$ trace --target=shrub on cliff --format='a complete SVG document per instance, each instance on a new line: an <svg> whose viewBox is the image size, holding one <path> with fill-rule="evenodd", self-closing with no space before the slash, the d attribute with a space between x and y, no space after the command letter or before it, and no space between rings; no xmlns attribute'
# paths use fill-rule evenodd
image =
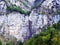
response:
<svg viewBox="0 0 60 45"><path fill-rule="evenodd" d="M30 11L26 11L21 8L14 5L9 5L11 6L7 6L7 9L11 11L21 12L19 13L23 14L28 15L32 12Z"/></svg>

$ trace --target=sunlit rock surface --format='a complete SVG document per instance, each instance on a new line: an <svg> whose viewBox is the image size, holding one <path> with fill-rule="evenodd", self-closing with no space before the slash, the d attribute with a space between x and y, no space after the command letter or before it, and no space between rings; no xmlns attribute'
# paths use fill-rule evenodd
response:
<svg viewBox="0 0 60 45"><path fill-rule="evenodd" d="M44 26L47 26L49 23L51 25L58 22L60 20L60 14L59 15L54 15L54 16L52 16L50 15L50 16L46 15L45 13L43 16L42 14L38 14L38 12L37 12L34 9L31 11L30 16L27 15L26 17L25 14L21 14L19 12L10 12L9 14L7 9L6 3L3 1L0 2L0 34L2 34L3 36L6 36L6 35L11 35L17 38L17 40L21 40L22 42L25 41L26 39L28 39L33 36L34 34L37 34L42 31L42 29ZM22 1L25 2L26 4L28 4L28 7L30 7L31 8L31 3L33 3L35 0L32 0L30 1L30 0L26 1ZM16 4L17 6L21 6L20 4L17 3L15 3L16 0L10 0L11 3L13 2L14 4ZM27 9L24 5L22 6ZM45 3L42 4L48 3L44 1ZM22 0L20 0L20 3ZM31 2L28 4L28 2ZM9 36L7 36L8 38ZM19 1L16 1L19 2ZM51 0L50 0L51 1ZM27 2L27 3L26 2ZM21 3L22 4L22 3ZM33 4L32 4L33 5ZM47 4L48 5L48 4Z"/></svg>
<svg viewBox="0 0 60 45"><path fill-rule="evenodd" d="M8 14L8 16L3 16L4 15L0 16L1 18L0 18L0 26L3 26L1 24L4 23L4 20L8 26L8 30L7 30L9 32L9 34L15 37L19 40L21 40L24 41L24 39L28 38L30 36L29 34L30 34L29 30L30 31L30 29L29 29L29 19L32 23L31 23L31 26L32 28L31 28L32 31L31 33L32 33L32 35L35 34L39 33L39 30L37 30L39 27L42 28L44 25L47 25L48 21L47 19L48 19L47 15L36 15L35 13L34 15L30 15L29 17L28 16L25 16L21 14L20 13L12 12L12 13ZM56 15L52 18L52 22L54 21L54 23L57 23L60 20L60 15ZM0 30L4 27L0 28ZM41 32L41 29L40 32ZM33 33L32 32L33 32Z"/></svg>
<svg viewBox="0 0 60 45"><path fill-rule="evenodd" d="M4 1L0 1L0 15L5 14L6 14L6 9L7 7L5 2Z"/></svg>

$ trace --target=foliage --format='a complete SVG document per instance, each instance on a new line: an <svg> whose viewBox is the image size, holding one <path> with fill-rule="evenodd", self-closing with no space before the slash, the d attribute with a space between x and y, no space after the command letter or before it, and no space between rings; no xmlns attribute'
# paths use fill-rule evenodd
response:
<svg viewBox="0 0 60 45"><path fill-rule="evenodd" d="M20 41L16 41L15 43L13 42L7 42L6 45L22 45L24 44Z"/></svg>
<svg viewBox="0 0 60 45"><path fill-rule="evenodd" d="M2 45L2 41L0 41L0 45Z"/></svg>
<svg viewBox="0 0 60 45"><path fill-rule="evenodd" d="M24 45L60 45L60 27L59 29L60 25L60 20L58 23L53 25L54 26L48 27L46 28L48 29L46 29L42 32L41 33L36 35L30 39L25 42ZM55 27L55 25L56 25L56 26Z"/></svg>
<svg viewBox="0 0 60 45"><path fill-rule="evenodd" d="M19 41L18 40L16 45L23 45L23 42Z"/></svg>
<svg viewBox="0 0 60 45"><path fill-rule="evenodd" d="M20 41L18 42L17 40L14 44L14 42L8 42L10 41L6 42L6 45L22 45L24 44ZM4 44L2 43L4 42L0 41L0 45Z"/></svg>
<svg viewBox="0 0 60 45"><path fill-rule="evenodd" d="M60 14L60 9L57 9L56 13L57 11L57 14Z"/></svg>
<svg viewBox="0 0 60 45"><path fill-rule="evenodd" d="M44 12L39 13L43 15L46 13Z"/></svg>
<svg viewBox="0 0 60 45"><path fill-rule="evenodd" d="M23 14L28 15L32 12L30 11L25 11L21 8L13 5L9 5L11 6L7 6L7 9L11 11L21 12L19 13Z"/></svg>
<svg viewBox="0 0 60 45"><path fill-rule="evenodd" d="M13 44L9 42L7 43L5 44L7 45L11 45Z"/></svg>
<svg viewBox="0 0 60 45"><path fill-rule="evenodd" d="M57 24L53 24L53 27L58 30L60 30L60 20Z"/></svg>

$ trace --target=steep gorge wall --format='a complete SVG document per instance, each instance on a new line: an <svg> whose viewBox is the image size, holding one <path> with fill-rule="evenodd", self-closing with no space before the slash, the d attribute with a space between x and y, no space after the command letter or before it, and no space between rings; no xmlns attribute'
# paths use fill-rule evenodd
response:
<svg viewBox="0 0 60 45"><path fill-rule="evenodd" d="M0 26L2 26L0 29L1 30L3 28L2 23L4 23L5 25L3 26L6 26L7 24L8 30L4 29L7 31L8 31L9 34L15 36L19 41L19 39L23 40L24 38L28 38L32 32L32 36L34 34L36 34L42 31L37 29L40 27L41 29L43 26L48 25L48 19L47 15L37 15L36 13L32 15L32 14L29 16L24 16L24 13L23 15L19 13L15 12L11 12L13 13L8 14L8 16L1 15L0 18L1 16L0 21ZM56 23L60 20L60 15L55 15L50 22L51 25L53 23L51 22ZM31 29L31 33L30 31ZM4 22L5 20L5 23ZM30 23L29 24L29 22L30 22ZM29 27L30 27L30 28L29 29Z"/></svg>
<svg viewBox="0 0 60 45"><path fill-rule="evenodd" d="M33 36L34 34L37 34L42 31L42 29L44 26L47 26L49 23L51 25L58 22L60 20L60 14L59 15L54 15L54 16L52 16L51 15L48 17L48 15L45 14L46 15L38 14L38 13L36 13L34 10L31 11L30 16L27 15L26 17L25 14L22 14L18 12L11 12L7 14L8 11L6 10L7 9L7 7L5 7L7 5L3 2L3 3L1 3L2 5L0 5L1 9L0 9L0 12L2 12L2 13L0 13L0 32L2 35L6 36L6 35L11 35L17 38L18 40L21 40L24 41L26 39L30 38L31 36ZM3 5L5 5L4 7ZM1 10L3 10L1 11ZM3 12L3 11L5 11ZM3 3L4 3L4 4ZM3 9L2 9L3 8ZM49 18L50 18L50 19Z"/></svg>

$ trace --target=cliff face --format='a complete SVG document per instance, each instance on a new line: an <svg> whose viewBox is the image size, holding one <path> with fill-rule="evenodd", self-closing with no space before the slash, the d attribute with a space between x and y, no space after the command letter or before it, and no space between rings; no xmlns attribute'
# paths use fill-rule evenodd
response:
<svg viewBox="0 0 60 45"><path fill-rule="evenodd" d="M38 6L38 8L35 8L31 10L32 6L34 6L33 4L34 4L34 0L33 1L25 0L22 1L22 0L18 0L18 1L17 0L10 0L8 1L6 0L6 1L0 1L0 34L2 34L4 36L8 35L7 37L9 37L9 35L11 35L17 38L17 40L25 41L24 40L28 39L33 36L34 34L37 34L43 30L43 27L46 27L48 25L48 26L51 26L52 24L57 23L60 20L60 14L53 14L51 13L50 15L49 12L46 13L46 10L45 10L45 14L41 14L41 12L43 12L44 11L43 8L41 9L41 7L45 6L44 4L46 4L48 0L44 0L44 1L42 1L42 3L40 3L42 5ZM29 16L25 14L21 14L21 13L15 11L13 11L12 12L8 10L7 10L8 7L7 7L7 4L8 4L9 7L12 4L12 5L16 5L18 7L22 8L23 10L25 10L25 11L31 11L31 13L29 14ZM48 11L53 8L50 8L50 5L46 6L48 8L48 6L49 6L49 10ZM53 6L55 9L58 9L58 8L56 8ZM60 3L57 4L60 6ZM37 1L37 2L39 2L36 0L35 2ZM39 3L36 4L39 5ZM49 2L50 4L51 2ZM25 3L26 5L24 5ZM42 9L43 11L41 11ZM6 3L9 2L9 3ZM19 1L19 4L18 4ZM26 8L29 7L29 8ZM26 7L26 6L28 6ZM27 9L29 9L27 10ZM39 0L40 1L40 0ZM51 0L50 0L51 1ZM6 2L7 1L7 2ZM56 1L57 2L57 1ZM14 3L13 2L14 2ZM53 10L54 11L54 10ZM26 15L26 16L25 16Z"/></svg>

